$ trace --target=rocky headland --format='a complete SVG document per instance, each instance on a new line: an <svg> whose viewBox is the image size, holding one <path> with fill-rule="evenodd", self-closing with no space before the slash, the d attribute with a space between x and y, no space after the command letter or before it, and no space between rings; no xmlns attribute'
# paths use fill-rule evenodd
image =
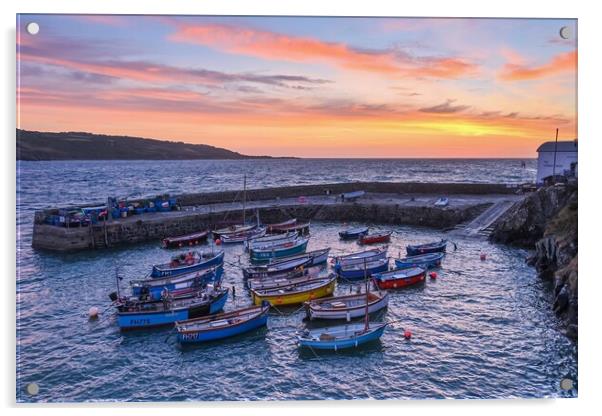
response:
<svg viewBox="0 0 602 416"><path fill-rule="evenodd" d="M578 193L576 185L563 184L541 188L511 208L496 222L490 239L495 242L523 247L534 251L527 261L535 267L540 277L552 281L554 286L554 298L553 309L565 322L567 336L576 340L578 335Z"/></svg>

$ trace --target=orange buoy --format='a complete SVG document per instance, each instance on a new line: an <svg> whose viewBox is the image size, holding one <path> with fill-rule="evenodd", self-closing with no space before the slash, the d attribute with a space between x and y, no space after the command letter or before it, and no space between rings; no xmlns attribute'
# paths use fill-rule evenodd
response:
<svg viewBox="0 0 602 416"><path fill-rule="evenodd" d="M486 253L481 253L480 255L480 259L481 261L485 261L487 257Z"/></svg>
<svg viewBox="0 0 602 416"><path fill-rule="evenodd" d="M219 238L215 240L215 244L219 246L219 244L220 246L222 242L221 239L219 239Z"/></svg>
<svg viewBox="0 0 602 416"><path fill-rule="evenodd" d="M437 273L433 271L434 272L430 272L429 275L431 279L436 279L437 277Z"/></svg>
<svg viewBox="0 0 602 416"><path fill-rule="evenodd" d="M404 338L409 340L412 336L412 334L410 330L405 330L404 333Z"/></svg>

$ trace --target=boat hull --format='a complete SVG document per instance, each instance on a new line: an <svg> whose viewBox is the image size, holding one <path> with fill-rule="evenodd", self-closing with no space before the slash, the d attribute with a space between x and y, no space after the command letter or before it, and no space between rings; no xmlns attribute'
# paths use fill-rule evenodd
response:
<svg viewBox="0 0 602 416"><path fill-rule="evenodd" d="M208 260L204 261L191 265L172 268L163 267L158 265L153 266L151 274L151 277L156 278L181 275L183 274L190 273L217 266L223 263L224 255L224 251L212 258Z"/></svg>
<svg viewBox="0 0 602 416"><path fill-rule="evenodd" d="M363 245L369 245L373 244L386 243L390 242L391 238L391 233L387 233L389 234L370 235L366 235L360 236L359 240L358 242Z"/></svg>
<svg viewBox="0 0 602 416"><path fill-rule="evenodd" d="M224 293L210 302L196 304L186 308L166 311L154 312L118 312L117 317L118 325L122 331L155 328L174 324L175 322L194 318L216 313L223 309L227 300L228 291L224 291Z"/></svg>
<svg viewBox="0 0 602 416"><path fill-rule="evenodd" d="M347 280L357 280L364 279L366 276L369 277L373 274L387 271L388 267L388 262L384 262L377 266L372 268L368 268L365 270L361 268L349 270L345 270L344 268L337 268L337 274L338 276Z"/></svg>
<svg viewBox="0 0 602 416"><path fill-rule="evenodd" d="M265 308L262 313L255 317L239 324L222 328L217 328L209 330L189 331L182 333L178 333L177 339L180 344L185 345L190 345L219 340L232 337L246 333L267 325L269 308Z"/></svg>
<svg viewBox="0 0 602 416"><path fill-rule="evenodd" d="M312 320L314 319L337 320L347 320L366 316L365 315L366 303L351 307L338 309L334 309L313 308L310 301L310 303L306 305L306 313L308 318ZM388 306L389 297L388 293L384 293L378 300L368 303L368 314L372 314L385 308ZM332 298L333 301L336 301L336 298ZM366 296L362 294L357 296Z"/></svg>
<svg viewBox="0 0 602 416"><path fill-rule="evenodd" d="M308 241L303 242L305 243L295 245L289 248L283 248L271 250L261 251L263 250L251 250L251 262L266 262L272 259L275 259L290 256L297 254L304 253L307 247Z"/></svg>
<svg viewBox="0 0 602 416"><path fill-rule="evenodd" d="M407 256L413 256L417 255L435 253L442 252L446 252L447 241L443 241L436 244L418 245L414 246L409 244L406 248Z"/></svg>
<svg viewBox="0 0 602 416"><path fill-rule="evenodd" d="M142 295L144 286L148 288L148 294L151 299L157 300L161 298L161 293L166 288L169 292L199 286L207 284L220 282L223 274L223 265L220 265L213 270L198 276L191 274L190 278L183 278L185 275L175 276L173 282L163 283L158 282L162 279L157 279L157 282L153 282L152 278L144 282L145 283L132 286L132 296L138 296ZM177 278L182 277L182 279Z"/></svg>
<svg viewBox="0 0 602 416"><path fill-rule="evenodd" d="M204 243L208 240L209 231L204 231L202 232L189 235L185 236L166 238L162 240L162 246L165 248L179 248L187 246L192 246Z"/></svg>
<svg viewBox="0 0 602 416"><path fill-rule="evenodd" d="M392 289L399 289L414 285L419 284L424 282L426 278L426 271L424 270L421 272L407 277L395 279L381 279L378 274L373 276L373 280L374 280L378 288L383 290Z"/></svg>
<svg viewBox="0 0 602 416"><path fill-rule="evenodd" d="M339 235L341 239L346 240L352 240L357 239L363 236L368 233L368 227L354 230L348 230L339 232Z"/></svg>
<svg viewBox="0 0 602 416"><path fill-rule="evenodd" d="M363 264L365 260L366 262L370 262L386 258L387 254L387 249L378 250L380 249L372 249L360 253L356 253L342 256L335 258L335 270L340 268L345 265Z"/></svg>
<svg viewBox="0 0 602 416"><path fill-rule="evenodd" d="M302 304L307 301L328 296L334 293L334 290L336 281L334 279L327 284L318 288L306 291L288 294L266 295L262 295L252 291L253 303L256 305L261 305L263 301L267 301L273 306L278 306Z"/></svg>
<svg viewBox="0 0 602 416"><path fill-rule="evenodd" d="M395 264L397 268L418 267L430 268L433 267L439 267L445 254L441 253L429 253L429 256L412 256L401 259L396 259Z"/></svg>
<svg viewBox="0 0 602 416"><path fill-rule="evenodd" d="M328 350L337 351L343 349L356 348L362 345L379 339L383 334L387 324L380 324L379 326L364 334L352 338L339 340L340 339L329 341L308 339L301 337L297 338L301 347L307 347L318 350Z"/></svg>

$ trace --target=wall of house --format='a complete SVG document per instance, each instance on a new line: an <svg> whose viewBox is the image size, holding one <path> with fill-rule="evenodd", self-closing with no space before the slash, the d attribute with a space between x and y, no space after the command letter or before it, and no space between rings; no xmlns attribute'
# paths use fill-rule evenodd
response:
<svg viewBox="0 0 602 416"><path fill-rule="evenodd" d="M538 167L536 183L538 184L542 184L544 178L553 175L554 169L554 152L540 152L538 158ZM557 152L556 157L556 174L559 175L563 174L565 170L570 170L572 162L577 162L578 156L578 152Z"/></svg>

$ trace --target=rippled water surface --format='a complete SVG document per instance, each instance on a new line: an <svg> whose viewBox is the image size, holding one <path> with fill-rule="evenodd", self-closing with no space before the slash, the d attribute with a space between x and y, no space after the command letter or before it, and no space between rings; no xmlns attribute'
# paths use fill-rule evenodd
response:
<svg viewBox="0 0 602 416"><path fill-rule="evenodd" d="M558 384L563 377L577 378L576 346L561 333L560 323L551 311L551 289L537 278L533 269L524 264L526 252L471 239L457 240L458 250L448 253L437 279L407 290L392 292L388 310L374 318L401 321L387 330L380 341L351 352L314 353L297 349L294 332L311 324L304 321L304 314L293 307L271 313L268 328L229 340L181 350L169 329L120 334L110 310L102 313L99 321L88 322L87 311L93 305L103 310L109 306L107 294L115 289L115 267L120 266L125 288L128 280L148 274L151 264L167 260L172 255L151 242L126 249L59 255L34 251L30 248L33 210L37 207L75 202L102 200L107 194L150 194L167 191L178 192L238 188L241 172L227 161L223 181L217 162L208 162L211 168L192 161L188 170L180 166L162 176L161 169L170 169L168 162L40 162L21 164L18 195L17 396L20 401L157 400L212 400L359 399L545 397L575 396L577 391L561 392ZM245 166L252 186L273 186L301 182L304 174L311 183L311 171L321 172L315 165L291 166L288 177L280 164L270 167L271 161L247 161ZM250 298L242 283L240 267L248 262L241 246L230 246L226 248L225 285L236 287L236 300L229 299L226 310L250 304ZM313 223L309 250L331 246L333 255L359 250L355 243L338 241L339 223ZM395 256L407 244L432 240L441 237L435 230L399 226L396 231L388 254ZM353 180L383 180L349 165ZM34 399L24 394L24 386L33 381L41 387ZM321 181L334 182L346 179L322 172ZM398 173L377 173L401 181L401 167L390 168ZM336 291L346 294L354 288L341 282ZM403 339L403 328L412 330L412 340ZM482 176L482 182L494 181L499 175ZM488 252L487 261L479 261L480 250ZM404 180L419 180L409 175Z"/></svg>

